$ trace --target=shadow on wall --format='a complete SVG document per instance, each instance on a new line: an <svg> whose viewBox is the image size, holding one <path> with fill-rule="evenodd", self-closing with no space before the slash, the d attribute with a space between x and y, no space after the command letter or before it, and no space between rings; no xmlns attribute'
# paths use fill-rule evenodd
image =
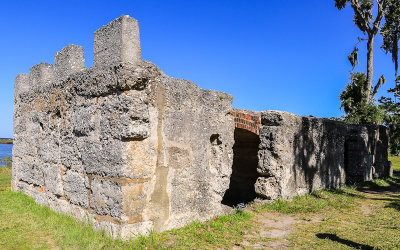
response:
<svg viewBox="0 0 400 250"><path fill-rule="evenodd" d="M240 128L235 128L234 137L235 143L233 147L233 155L234 153L232 171L229 188L223 197L222 204L230 206L235 206L240 203L248 203L254 200L257 196L255 192L255 185L256 181L259 176L257 172L258 160L258 150L260 142L259 136L256 134Z"/></svg>
<svg viewBox="0 0 400 250"><path fill-rule="evenodd" d="M297 189L298 194L310 193L315 190L328 187L338 187L344 182L344 144L346 132L346 128L343 124L333 121L306 117L302 117L300 127L297 133L295 133L293 142L294 162L292 166L292 176L293 180L289 180L288 183L293 191Z"/></svg>
<svg viewBox="0 0 400 250"><path fill-rule="evenodd" d="M349 125L348 130L348 134L346 138L345 153L346 181L348 184L352 184L364 181L369 181L376 177L392 176L392 171L390 163L388 160L388 132L386 127L373 125Z"/></svg>

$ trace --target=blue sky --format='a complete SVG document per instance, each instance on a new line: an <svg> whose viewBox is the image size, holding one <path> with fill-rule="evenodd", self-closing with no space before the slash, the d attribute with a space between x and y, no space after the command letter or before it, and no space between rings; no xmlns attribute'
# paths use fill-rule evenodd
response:
<svg viewBox="0 0 400 250"><path fill-rule="evenodd" d="M206 89L216 89L234 95L234 107L255 110L282 110L301 115L311 115L319 117L342 116L338 96L348 81L351 66L346 57L353 49L358 37L362 35L352 22L352 11L350 7L340 11L334 7L334 0L311 0L307 1L289 0L276 1L260 0L237 1L231 0L192 0L170 1L166 0L94 1L80 1L7 1L2 4L0 11L0 21L2 25L0 44L0 111L1 115L0 130L0 137L12 137L12 119L14 78L19 73L28 73L31 66L41 62L53 63L54 54L68 44L76 44L84 47L86 63L86 68L92 66L93 36L95 30L123 14L129 15L139 20L143 59L154 62L167 74L173 77L187 79ZM381 74L385 74L387 82L377 95L387 95L386 90L394 85L394 69L390 55L386 55L380 48L382 38L378 36L375 42L374 75L375 83ZM365 42L360 46L360 64L355 70L365 71L366 65Z"/></svg>

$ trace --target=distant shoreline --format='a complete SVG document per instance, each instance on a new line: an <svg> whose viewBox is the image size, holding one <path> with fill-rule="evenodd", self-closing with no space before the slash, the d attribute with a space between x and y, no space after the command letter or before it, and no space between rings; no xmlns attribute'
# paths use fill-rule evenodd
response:
<svg viewBox="0 0 400 250"><path fill-rule="evenodd" d="M11 139L0 139L0 144L13 144L13 140Z"/></svg>

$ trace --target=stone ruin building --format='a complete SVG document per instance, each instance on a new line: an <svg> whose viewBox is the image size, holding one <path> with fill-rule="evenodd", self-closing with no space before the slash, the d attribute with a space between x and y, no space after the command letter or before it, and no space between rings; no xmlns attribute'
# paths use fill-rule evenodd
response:
<svg viewBox="0 0 400 250"><path fill-rule="evenodd" d="M203 90L192 82L167 76L155 64L141 59L138 21L128 16L122 16L95 31L93 66L85 69L83 47L70 44L55 54L54 65L43 63L33 66L28 74L19 74L15 81L13 169L12 191L21 191L55 211L68 214L80 220L90 220L96 228L105 229L111 236L127 238L153 230L160 231L180 227L197 220L203 221L225 212L227 207L260 199L287 199L313 191L371 179L375 176L390 176L391 168L387 153L389 131L383 126L350 125L326 119L297 116L286 112L274 111L257 112L232 108L232 95L212 90Z"/></svg>

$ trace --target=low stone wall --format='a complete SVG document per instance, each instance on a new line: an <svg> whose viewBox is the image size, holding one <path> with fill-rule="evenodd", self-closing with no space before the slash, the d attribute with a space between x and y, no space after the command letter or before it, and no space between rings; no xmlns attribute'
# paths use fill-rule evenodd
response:
<svg viewBox="0 0 400 250"><path fill-rule="evenodd" d="M347 177L347 183L352 184L364 181L368 181L376 177L392 176L391 164L388 160L388 130L385 126L369 125L348 125L348 132L346 140L345 160Z"/></svg>
<svg viewBox="0 0 400 250"><path fill-rule="evenodd" d="M344 146L347 131L345 124L326 119L321 119L310 117L301 117L286 112L274 111L265 111L261 113L261 119L262 127L260 131L260 149L258 153L259 162L258 167L258 173L262 176L257 179L255 189L257 194L266 199L275 199L280 198L289 199L295 196L305 194L320 189L328 187L338 187L345 183Z"/></svg>
<svg viewBox="0 0 400 250"><path fill-rule="evenodd" d="M260 143L258 155L259 160L258 167L258 172L261 176L256 180L255 191L261 197L273 200L279 198L288 199L317 190L325 188L336 188L346 183L352 184L356 182L367 181L375 177L391 176L391 166L388 160L388 132L386 127L373 125L350 125L340 122L322 118L308 117L301 117L286 112L276 111L263 111L261 115Z"/></svg>

